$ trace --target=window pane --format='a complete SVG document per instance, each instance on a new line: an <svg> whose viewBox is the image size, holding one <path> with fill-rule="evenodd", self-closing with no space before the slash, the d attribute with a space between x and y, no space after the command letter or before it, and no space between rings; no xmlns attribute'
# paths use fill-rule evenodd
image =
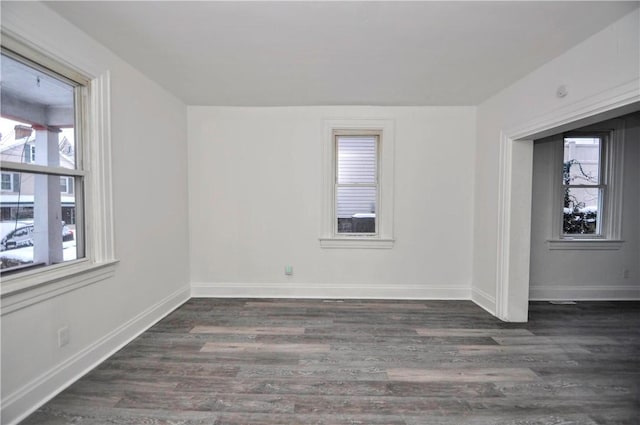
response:
<svg viewBox="0 0 640 425"><path fill-rule="evenodd" d="M377 180L377 136L337 136L337 181L339 184L352 183L375 183Z"/></svg>
<svg viewBox="0 0 640 425"><path fill-rule="evenodd" d="M600 233L600 217L598 213L601 204L602 196L602 190L597 188L574 188L566 187L564 197L563 234L591 234L595 235Z"/></svg>
<svg viewBox="0 0 640 425"><path fill-rule="evenodd" d="M0 119L0 131L1 135L0 150L3 162L33 163L42 165L75 169L76 165L74 125L75 121L74 102L74 86L39 70L17 61L3 54L1 60L2 79L1 92L4 116ZM53 154L46 151L54 147Z"/></svg>
<svg viewBox="0 0 640 425"><path fill-rule="evenodd" d="M13 187L12 182L12 175L9 173L2 173L1 178L1 190L4 191L12 191Z"/></svg>
<svg viewBox="0 0 640 425"><path fill-rule="evenodd" d="M77 247L76 228L77 213L75 196L71 194L60 194L60 177L25 173L14 173L20 187L18 192L0 192L0 212L1 216L0 241L0 270L4 272L16 267L37 263L52 264L73 260L82 256ZM44 202L47 194L52 192L59 193L61 203L53 205ZM60 245L52 251L47 248L49 239ZM36 223L44 223L40 229ZM60 220L51 217L58 217Z"/></svg>
<svg viewBox="0 0 640 425"><path fill-rule="evenodd" d="M599 137L571 137L564 139L564 159L563 184L568 185L584 185L599 184L599 180L601 141Z"/></svg>
<svg viewBox="0 0 640 425"><path fill-rule="evenodd" d="M375 186L343 186L337 188L336 196L337 200L336 204L338 227L338 233L375 233L377 190Z"/></svg>

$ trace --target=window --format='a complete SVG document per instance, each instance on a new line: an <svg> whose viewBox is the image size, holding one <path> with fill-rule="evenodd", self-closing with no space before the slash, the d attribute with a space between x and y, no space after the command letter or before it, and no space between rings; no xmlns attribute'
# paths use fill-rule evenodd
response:
<svg viewBox="0 0 640 425"><path fill-rule="evenodd" d="M357 234L368 235L377 234L376 217L378 190L378 144L380 136L377 132L368 133L361 131L352 132L336 131L334 134L336 158L335 193L336 209L336 230L338 234Z"/></svg>
<svg viewBox="0 0 640 425"><path fill-rule="evenodd" d="M603 148L606 141L606 134L597 134L583 135L577 134L575 135L565 135L563 143L563 164L562 173L563 195L563 225L562 232L563 236L572 235L570 236L584 235L601 237L602 231L603 201L606 197L607 185L605 184L602 166L605 161Z"/></svg>
<svg viewBox="0 0 640 425"><path fill-rule="evenodd" d="M60 179L60 190L62 194L69 195L73 195L74 193L74 178L72 177L61 176Z"/></svg>
<svg viewBox="0 0 640 425"><path fill-rule="evenodd" d="M20 192L20 173L1 173L1 190L7 192Z"/></svg>
<svg viewBox="0 0 640 425"><path fill-rule="evenodd" d="M24 147L23 152L24 150L24 162L29 163L35 163L35 146L36 145L27 143ZM16 130L16 132L16 138L18 135Z"/></svg>
<svg viewBox="0 0 640 425"><path fill-rule="evenodd" d="M549 243L550 249L619 249L621 229L623 156L624 146L624 123L621 119L607 122L584 128L558 136L555 165L556 173L554 178L556 187L554 213L556 218L553 222L553 236Z"/></svg>
<svg viewBox="0 0 640 425"><path fill-rule="evenodd" d="M333 120L325 122L324 151L324 204L322 222L321 246L325 248L391 248L393 244L393 155L394 145L393 122L389 120Z"/></svg>
<svg viewBox="0 0 640 425"><path fill-rule="evenodd" d="M52 59L48 53L31 47L39 43L25 43L2 32L1 73L0 94L3 100L0 122L0 148L3 189L0 198L2 224L0 242L2 310L6 313L80 287L100 281L113 275L117 261L114 254L111 181L109 73L89 77ZM56 51L52 55L73 63L64 51ZM88 57L87 65L98 70ZM4 191L11 185L13 192Z"/></svg>
<svg viewBox="0 0 640 425"><path fill-rule="evenodd" d="M79 98L82 90L86 90L86 82L71 80L9 51L3 51L1 57L2 73L2 95L4 103L0 123L3 134L14 134L14 137L5 138L0 146L0 157L2 161L2 189L18 194L3 196L0 202L0 208L14 208L31 211L31 219L27 222L16 219L2 222L2 233L0 241L0 273L4 274L30 266L46 266L84 258L82 197L73 197L75 178L82 189L85 174L81 155L67 156L60 152L61 135L73 144L82 144L75 131L84 114ZM75 222L74 239L64 241L64 228L68 223L61 221L63 205L74 210ZM33 229L27 233L18 231L21 225Z"/></svg>

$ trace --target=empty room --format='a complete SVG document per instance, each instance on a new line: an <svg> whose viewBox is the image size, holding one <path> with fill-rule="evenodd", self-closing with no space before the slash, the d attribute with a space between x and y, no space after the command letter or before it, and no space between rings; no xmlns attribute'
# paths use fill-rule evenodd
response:
<svg viewBox="0 0 640 425"><path fill-rule="evenodd" d="M0 154L1 424L350 425L640 425L640 1L5 1L0 2Z"/></svg>

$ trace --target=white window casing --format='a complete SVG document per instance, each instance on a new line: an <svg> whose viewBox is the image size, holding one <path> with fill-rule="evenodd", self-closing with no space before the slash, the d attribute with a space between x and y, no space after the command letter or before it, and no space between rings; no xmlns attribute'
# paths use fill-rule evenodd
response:
<svg viewBox="0 0 640 425"><path fill-rule="evenodd" d="M321 248L381 248L388 249L393 247L394 240L393 231L393 204L394 148L395 140L393 120L379 119L333 119L324 121L324 131L322 141L322 207L320 243ZM337 156L336 137L341 135L366 136L377 136L377 199L375 203L375 217L376 231L372 233L339 233L337 227L336 169L337 165Z"/></svg>
<svg viewBox="0 0 640 425"><path fill-rule="evenodd" d="M3 275L1 287L2 315L80 287L107 279L115 273L116 260L114 247L113 204L111 166L110 79L108 71L96 76L62 64L40 49L3 32L2 37L3 51L12 52L82 85L76 98L76 135L81 142L76 144L77 168L45 167L27 163L11 164L12 171L25 172L44 172L73 179L73 191L84 212L76 228L78 244L83 244L84 258L44 267Z"/></svg>
<svg viewBox="0 0 640 425"><path fill-rule="evenodd" d="M624 160L623 156L625 140L624 121L619 119L608 122L606 128L600 124L579 130L580 137L587 137L591 134L602 137L600 176L600 185L603 189L603 198L600 203L600 232L596 235L575 235L563 234L563 211L564 187L562 183L563 156L563 136L559 134L557 146L554 152L554 218L552 224L552 237L547 241L549 250L615 250L620 249L623 243L621 239L621 229L622 219Z"/></svg>

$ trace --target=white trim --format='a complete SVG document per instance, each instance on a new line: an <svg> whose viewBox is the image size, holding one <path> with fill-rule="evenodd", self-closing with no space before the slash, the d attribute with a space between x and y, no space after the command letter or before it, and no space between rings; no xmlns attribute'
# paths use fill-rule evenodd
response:
<svg viewBox="0 0 640 425"><path fill-rule="evenodd" d="M500 138L499 176L498 209L497 261L496 280L495 313L498 318L505 321L508 321L509 278L510 252L509 254L510 240L510 224L511 202L510 203L511 185L512 152L513 140L501 133Z"/></svg>
<svg viewBox="0 0 640 425"><path fill-rule="evenodd" d="M95 264L80 260L72 264L53 268L39 274L37 270L20 275L14 280L2 285L1 312L2 316L68 292L112 277L115 273L117 261Z"/></svg>
<svg viewBox="0 0 640 425"><path fill-rule="evenodd" d="M61 77L68 82L78 84L83 86L88 84L90 79L82 72L60 60L54 59L51 54L46 53L40 46L35 46L23 41L21 37L17 37L10 32L3 29L1 34L2 38L2 48L8 50L2 52L13 59L26 58L30 63L28 64L45 73L51 71L58 75L54 78L60 79Z"/></svg>
<svg viewBox="0 0 640 425"><path fill-rule="evenodd" d="M567 301L574 301L578 300L587 301L612 301L627 300L631 301L640 300L640 283L633 285L619 285L613 284L609 285L583 286L557 285L552 283L532 285L530 289L530 301L546 301L550 300Z"/></svg>
<svg viewBox="0 0 640 425"><path fill-rule="evenodd" d="M392 249L394 244L394 239L383 239L371 237L370 238L358 237L345 237L341 238L320 238L320 246L323 248L344 248L367 249Z"/></svg>
<svg viewBox="0 0 640 425"><path fill-rule="evenodd" d="M391 248L393 244L393 223L394 197L393 193L394 179L395 125L393 120L387 119L329 119L324 121L324 131L322 139L322 201L320 231L319 241L322 248L348 247L353 248ZM356 237L345 237L343 233L338 236L335 232L335 149L334 136L335 132L353 130L373 131L381 134L378 143L379 151L378 155L379 185L376 225L378 230L376 236ZM378 239L379 243L374 243L372 239ZM335 238L336 243L328 243Z"/></svg>
<svg viewBox="0 0 640 425"><path fill-rule="evenodd" d="M614 119L590 126L577 129L575 134L571 132L557 135L558 143L553 153L554 169L553 183L554 187L554 203L553 207L554 217L552 227L553 243L557 238L572 241L579 239L593 240L597 239L616 240L621 239L621 231L623 200L624 155L626 128L623 119ZM600 234L594 235L582 235L564 234L562 216L565 186L562 181L562 173L564 161L564 135L571 137L590 137L588 136L600 137L601 143L599 171L600 181L598 185L571 185L567 187L578 188L600 188L604 194L599 212L600 228Z"/></svg>
<svg viewBox="0 0 640 425"><path fill-rule="evenodd" d="M80 139L84 141L78 148L78 161L76 170L38 166L29 164L13 164L6 167L31 172L40 172L48 170L54 174L84 176L84 188L74 185L74 192L85 195L76 197L76 208L85 213L77 216L78 224L76 235L79 251L84 248L84 265L78 266L77 261L48 267L32 273L26 272L3 276L2 289L3 298L15 291L22 291L31 286L37 287L48 282L55 282L68 275L72 276L86 271L91 272L105 264L115 262L113 212L112 175L111 169L110 76L107 71L93 79L87 85L79 88L80 95L76 107L88 112L80 114L82 121L76 123L78 133L82 132ZM67 67L68 62L59 60L55 55L9 32L6 39L26 57L48 62L60 62L60 66ZM95 75L70 67L71 71L80 75ZM95 282L102 279L95 280L91 275L84 278L76 278L86 282ZM42 291L38 290L32 298L38 299Z"/></svg>
<svg viewBox="0 0 640 425"><path fill-rule="evenodd" d="M622 236L622 224L624 173L624 157L626 134L626 126L624 121L620 119L612 121L613 127L605 146L605 154L606 164L605 175L606 183L608 187L605 199L606 204L604 216L604 236L609 239L614 240L619 240Z"/></svg>
<svg viewBox="0 0 640 425"><path fill-rule="evenodd" d="M17 424L45 403L104 361L167 315L190 299L188 286L176 291L134 317L69 358L52 368L3 399L1 414L3 424Z"/></svg>
<svg viewBox="0 0 640 425"><path fill-rule="evenodd" d="M612 115L606 118L597 118L595 122L591 118L632 104L640 101L640 78L636 78L613 88L552 110L521 125L512 127L505 133L514 140L533 138L537 139L561 132L570 130L588 125L598 121L614 118ZM565 128L568 124L571 128ZM549 133L550 129L554 133Z"/></svg>
<svg viewBox="0 0 640 425"><path fill-rule="evenodd" d="M33 58L35 62L40 63L50 68L54 68L62 65L66 70L60 74L66 74L69 70L74 71L75 75L71 74L67 77L81 83L86 77L93 78L100 74L101 66L93 61L94 57L90 57L64 48L64 44L58 43L45 35L42 29L33 24L31 17L28 12L24 13L19 8L2 8L2 33L3 45L5 40L11 39L9 49L21 55L26 56L28 51L35 51L37 56ZM46 7L43 3L40 7Z"/></svg>
<svg viewBox="0 0 640 425"><path fill-rule="evenodd" d="M530 238L519 240L510 234L510 217L514 214L523 213L521 205L515 205L510 202L510 191L513 184L511 146L515 140L542 138L558 132L573 129L606 119L614 118L609 113L627 108L640 101L640 77L619 86L551 111L522 125L501 131L499 167L498 235L498 248L496 290L496 317L506 321L522 318L526 320L529 298L524 290L530 281L528 276L509 277L509 268L516 262L509 253L516 252L521 256L530 256ZM510 296L516 289L520 289L517 296Z"/></svg>
<svg viewBox="0 0 640 425"><path fill-rule="evenodd" d="M553 138L555 145L552 154L553 167L552 174L553 206L552 210L553 216L552 218L551 229L553 237L559 239L563 236L563 223L564 185L562 184L563 174L564 152L564 141L561 132L560 134L554 135Z"/></svg>
<svg viewBox="0 0 640 425"><path fill-rule="evenodd" d="M295 283L219 283L198 282L191 284L191 297L231 298L285 298L338 299L412 299L471 300L471 287L452 284L435 285L431 284L420 285L414 284L376 285L363 284Z"/></svg>
<svg viewBox="0 0 640 425"><path fill-rule="evenodd" d="M111 136L111 123L110 74L108 71L91 81L89 97L90 107L89 125L84 127L90 131L88 137L92 142L85 144L84 158L88 163L84 165L90 172L89 178L85 179L86 183L85 194L87 201L87 208L85 208L86 229L88 240L93 242L87 245L87 256L97 262L115 260L115 249L113 211Z"/></svg>
<svg viewBox="0 0 640 425"><path fill-rule="evenodd" d="M3 276L1 288L3 300L1 305L11 305L15 302L4 298L15 292L20 292L32 287L37 288L47 283L54 283L66 277L74 277L68 288L79 287L102 280L101 273L96 274L94 270L116 262L114 246L112 187L111 176L110 117L110 94L109 73L105 74L91 81L88 94L91 102L90 116L83 118L89 122L79 124L79 129L89 129L90 133L85 135L84 167L86 173L84 194L86 202L84 221L84 228L89 242L86 246L85 259L61 264L33 271ZM37 289L30 299L39 300L44 293L57 293L58 285L50 290ZM84 240L80 232L77 232L78 240ZM86 277L77 276L83 273L89 273ZM22 294L19 299L26 298Z"/></svg>
<svg viewBox="0 0 640 425"><path fill-rule="evenodd" d="M558 240L547 240L548 250L620 250L624 242L623 240L597 239L571 239L566 238Z"/></svg>
<svg viewBox="0 0 640 425"><path fill-rule="evenodd" d="M496 301L495 297L482 290L478 288L472 288L471 300L476 304L492 315L496 315L495 311L496 307Z"/></svg>

